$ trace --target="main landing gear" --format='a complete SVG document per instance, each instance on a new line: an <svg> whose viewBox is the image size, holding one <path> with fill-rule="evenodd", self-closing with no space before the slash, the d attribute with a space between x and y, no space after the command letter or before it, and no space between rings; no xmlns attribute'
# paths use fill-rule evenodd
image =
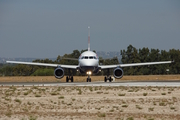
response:
<svg viewBox="0 0 180 120"><path fill-rule="evenodd" d="M69 82L70 79L72 83L73 81L73 76L68 76L70 77L66 76L66 82Z"/></svg>
<svg viewBox="0 0 180 120"><path fill-rule="evenodd" d="M104 82L107 82L108 79L110 83L111 81L112 83L112 79L110 74L110 70L108 68L107 71L107 76L104 77Z"/></svg>
<svg viewBox="0 0 180 120"><path fill-rule="evenodd" d="M70 76L66 76L66 82L69 82L70 79L72 83L73 81L73 76L69 68L68 71L68 75Z"/></svg>
<svg viewBox="0 0 180 120"><path fill-rule="evenodd" d="M91 82L91 79L89 75L88 74L87 82Z"/></svg>
<svg viewBox="0 0 180 120"><path fill-rule="evenodd" d="M111 76L105 76L104 78L104 82L107 82L108 79L110 83L111 81L112 83L112 79Z"/></svg>

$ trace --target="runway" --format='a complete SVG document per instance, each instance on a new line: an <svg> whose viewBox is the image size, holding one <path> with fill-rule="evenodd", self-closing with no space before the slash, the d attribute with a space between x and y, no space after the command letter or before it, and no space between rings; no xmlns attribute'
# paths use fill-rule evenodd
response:
<svg viewBox="0 0 180 120"><path fill-rule="evenodd" d="M75 82L71 83L70 81L69 83L63 82L0 82L0 86L134 86L141 87L152 86L167 87L165 86L170 87L179 87L180 85L180 81L131 81L115 82L106 82L101 81L97 82Z"/></svg>

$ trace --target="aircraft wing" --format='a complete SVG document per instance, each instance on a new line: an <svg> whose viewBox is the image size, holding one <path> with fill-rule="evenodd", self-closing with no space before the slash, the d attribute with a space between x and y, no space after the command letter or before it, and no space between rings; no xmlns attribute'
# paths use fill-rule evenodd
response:
<svg viewBox="0 0 180 120"><path fill-rule="evenodd" d="M126 67L137 66L150 65L162 64L173 63L173 61L164 61L160 62L152 62L140 63L136 63L124 64L110 65L100 65L98 66L102 69L109 69L107 68L111 69L110 68L122 67Z"/></svg>
<svg viewBox="0 0 180 120"><path fill-rule="evenodd" d="M79 66L77 65L66 65L56 64L42 63L28 62L12 61L5 61L8 63L20 64L31 65L43 66L52 67L59 67L66 68L75 69Z"/></svg>

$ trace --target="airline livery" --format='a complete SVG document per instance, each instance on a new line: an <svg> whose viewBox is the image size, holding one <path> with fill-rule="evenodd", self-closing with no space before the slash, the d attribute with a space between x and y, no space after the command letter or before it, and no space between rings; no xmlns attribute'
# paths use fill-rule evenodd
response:
<svg viewBox="0 0 180 120"><path fill-rule="evenodd" d="M169 61L155 62L137 63L124 64L110 65L99 65L99 59L96 53L92 51L90 51L90 27L88 27L89 31L88 38L88 51L83 52L78 59L79 63L78 65L69 65L55 64L37 63L33 62L29 62L11 61L6 61L7 63L22 64L31 65L46 66L51 67L55 67L54 74L56 78L60 79L64 77L64 69L69 69L67 70L74 69L78 71L82 74L87 74L88 78L87 77L87 82L91 82L91 80L90 76L94 74L96 74L102 70L107 69L109 74L104 77L104 80L106 83L108 79L110 83L112 80L111 76L109 73L109 69L114 69L113 71L113 75L114 77L119 79L123 77L123 72L122 68L125 67L136 66L149 65L162 64L171 63L174 61ZM70 75L66 76L66 82L69 82L70 79L72 83L73 81L73 76L69 74Z"/></svg>

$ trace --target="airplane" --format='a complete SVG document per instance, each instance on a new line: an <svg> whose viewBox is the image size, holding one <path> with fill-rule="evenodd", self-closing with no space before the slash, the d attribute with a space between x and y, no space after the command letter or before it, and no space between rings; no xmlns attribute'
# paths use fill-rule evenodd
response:
<svg viewBox="0 0 180 120"><path fill-rule="evenodd" d="M69 65L57 64L41 63L29 62L11 61L5 61L8 63L18 64L35 65L40 66L55 67L54 74L54 76L58 79L60 79L64 77L64 69L69 69L67 70L73 69L78 71L82 74L86 74L88 76L87 78L87 82L91 82L91 78L90 77L91 75L99 73L102 70L108 69L108 73L104 78L104 82L106 82L109 80L110 83L112 80L112 78L110 74L109 73L109 69L114 69L113 72L113 76L118 79L122 78L124 73L122 68L125 67L139 66L148 65L162 64L173 63L173 61L167 61L155 62L137 63L124 64L108 65L99 65L99 59L96 53L90 50L90 27L88 27L89 31L88 36L88 50L84 52L80 55L78 60L79 64L77 65ZM73 75L70 75L70 72L69 72L67 76L66 77L66 82L69 82L70 79L72 83L74 81L73 79Z"/></svg>

